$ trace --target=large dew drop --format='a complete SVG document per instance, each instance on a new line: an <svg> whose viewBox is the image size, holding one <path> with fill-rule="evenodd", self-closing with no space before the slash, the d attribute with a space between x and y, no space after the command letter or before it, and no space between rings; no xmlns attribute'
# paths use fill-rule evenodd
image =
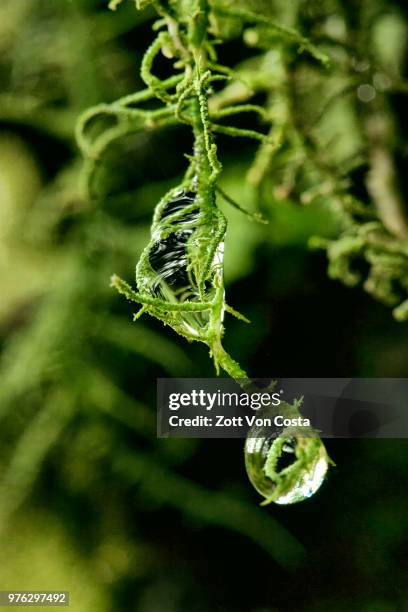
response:
<svg viewBox="0 0 408 612"><path fill-rule="evenodd" d="M207 280L203 288L199 288L193 261L203 259L203 239L198 236L198 228L203 226L204 221L200 216L200 210L196 200L196 193L180 190L173 198L166 202L156 223L148 256L149 264L153 273L148 280L144 279L144 289L152 295L170 303L182 303L187 300L193 302L212 301L215 290L214 286L221 281L215 279L221 274L223 257L223 242L219 243L215 251ZM178 317L178 324L192 337L200 337L208 324L209 320L209 311L180 313Z"/></svg>
<svg viewBox="0 0 408 612"><path fill-rule="evenodd" d="M258 492L266 498L262 505L272 502L283 505L296 503L311 497L320 487L324 480L330 461L323 443L318 437L303 437L296 435L282 435L275 437L251 431L245 443L245 460L246 468L250 481Z"/></svg>

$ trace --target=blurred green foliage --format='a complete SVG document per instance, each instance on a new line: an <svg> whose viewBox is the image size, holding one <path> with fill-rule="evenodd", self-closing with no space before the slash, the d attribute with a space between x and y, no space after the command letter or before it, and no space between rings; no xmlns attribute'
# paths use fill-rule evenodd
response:
<svg viewBox="0 0 408 612"><path fill-rule="evenodd" d="M126 0L112 14L104 0L2 0L0 7L0 263L1 285L0 316L0 515L0 588L71 590L74 611L134 610L138 612L324 610L392 611L402 609L408 597L403 563L407 550L406 442L400 441L333 442L328 449L339 467L319 494L301 507L260 509L244 475L241 441L156 440L155 434L155 381L158 376L213 376L213 369L204 348L187 344L151 320L130 324L128 307L107 285L114 271L131 281L133 265L147 241L153 208L165 191L179 181L192 142L186 129L171 127L161 132L137 133L118 141L101 164L98 202L89 202L80 189L81 160L73 137L77 118L89 105L112 100L143 87L138 73L142 54L152 39L150 11L136 12L134 2ZM326 279L324 254L309 252L307 245L313 234L338 243L373 219L382 224L364 235L355 271L367 279L367 235L378 243L395 244L400 258L407 247L404 232L406 181L406 8L403 2L321 0L314 2L257 1L233 3L273 16L278 22L300 30L333 58L328 69L258 26L242 31L236 20L222 22L223 35L230 39L219 51L222 62L255 75L261 62L268 77L260 86L260 102L268 99L276 114L282 145L276 154L245 179L257 148L250 143L218 138L224 170L221 187L248 209L260 209L270 225L258 226L227 205L221 204L229 222L226 246L226 284L234 304L251 318L251 327L234 320L228 323L227 344L253 376L408 376L408 334L406 326L394 322L385 307ZM405 297L398 276L391 282L400 302Z"/></svg>

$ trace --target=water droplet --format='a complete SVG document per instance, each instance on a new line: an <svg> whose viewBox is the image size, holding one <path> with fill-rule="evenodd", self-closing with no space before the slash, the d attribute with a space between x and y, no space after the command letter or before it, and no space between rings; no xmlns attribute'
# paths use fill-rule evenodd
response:
<svg viewBox="0 0 408 612"><path fill-rule="evenodd" d="M262 427L250 431L245 444L245 461L247 473L252 484L259 493L266 498L263 504L271 502L283 505L300 502L312 496L322 486L330 462L324 445L318 437L303 437L288 431L288 436L285 432L274 436L267 433L262 434Z"/></svg>
<svg viewBox="0 0 408 612"><path fill-rule="evenodd" d="M380 91L384 91L388 89L391 85L391 81L389 77L385 74L380 72L374 74L373 79L373 83L376 90Z"/></svg>
<svg viewBox="0 0 408 612"><path fill-rule="evenodd" d="M162 240L157 241L152 247L149 254L149 260L152 267L158 274L151 286L152 293L156 295L160 293L160 288L163 281L175 290L181 289L188 286L189 282L187 268L187 257L186 252L188 239L192 233L192 230L181 230L174 233Z"/></svg>
<svg viewBox="0 0 408 612"><path fill-rule="evenodd" d="M357 91L357 95L358 97L361 101L366 103L372 101L376 96L376 91L374 87L370 84L363 84L358 87Z"/></svg>
<svg viewBox="0 0 408 612"><path fill-rule="evenodd" d="M216 250L208 281L205 282L203 300L203 288L199 288L198 283L192 263L194 252L199 259L203 251L203 240L197 232L198 228L202 228L203 222L198 204L194 206L196 199L196 193L189 191L180 190L172 194L173 198L165 203L152 235L152 241L148 255L148 261L153 272L144 283L144 288L152 295L168 302L201 301L211 301L214 291L211 275L219 274L219 270L223 260L223 243L219 244ZM179 322L190 335L199 336L209 321L209 311L180 313L178 318Z"/></svg>
<svg viewBox="0 0 408 612"><path fill-rule="evenodd" d="M183 227L183 225L189 225L198 219L198 210L191 211L178 218L173 224L180 228L161 239L161 231L165 228L170 216L182 211L186 206L190 206L194 201L193 194L188 194L181 192L177 197L166 203L161 215L159 226L153 235L157 239L150 248L149 261L153 269L157 273L150 287L151 294L165 298L163 294L164 284L177 293L188 287L191 283L188 272L187 252L188 242L193 232L191 227ZM171 232L171 222L168 228Z"/></svg>

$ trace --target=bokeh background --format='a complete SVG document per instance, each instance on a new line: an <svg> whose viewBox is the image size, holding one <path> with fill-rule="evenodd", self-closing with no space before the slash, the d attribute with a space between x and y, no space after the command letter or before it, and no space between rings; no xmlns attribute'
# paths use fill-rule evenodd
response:
<svg viewBox="0 0 408 612"><path fill-rule="evenodd" d="M152 319L131 323L131 307L108 287L112 272L132 281L135 262L147 241L153 208L163 193L180 179L192 138L184 128L134 135L116 144L101 168L99 201L89 203L80 190L81 159L73 136L78 115L89 106L142 88L138 66L151 37L152 12L138 12L130 0L111 13L105 0L0 0L0 589L69 590L74 611L201 612L347 611L384 612L408 609L407 469L408 446L405 440L328 441L328 450L336 464L318 495L297 506L259 508L260 499L246 478L241 440L156 440L155 387L157 376L214 376L213 366L204 346L190 345ZM229 302L252 320L251 326L229 319L226 323L226 346L251 375L261 377L408 376L408 326L394 321L388 308L376 302L360 288L350 289L327 278L325 254L307 248L312 235L336 237L340 223L329 195L309 196L321 179L303 142L285 146L260 188L245 182L245 172L255 152L252 144L219 138L224 173L221 185L245 206L261 209L270 225L256 225L227 205L226 282ZM406 96L407 6L402 0L316 1L241 2L269 12L284 23L298 26L335 57L334 67L327 73L292 47L284 58L300 89L288 121L294 124L314 114L329 91L333 97L319 126L319 138L332 164L348 163L347 184L350 191L366 202L367 147L360 122L373 102L392 127L388 148L398 175L401 198L407 193ZM252 58L259 52L242 46L241 33L233 30L221 54L226 65ZM273 83L279 90L279 69Z"/></svg>

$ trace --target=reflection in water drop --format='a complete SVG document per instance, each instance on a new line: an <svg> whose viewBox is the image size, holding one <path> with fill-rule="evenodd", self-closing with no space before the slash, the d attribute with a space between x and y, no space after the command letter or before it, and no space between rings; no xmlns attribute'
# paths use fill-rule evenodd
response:
<svg viewBox="0 0 408 612"><path fill-rule="evenodd" d="M257 432L251 431L245 445L245 460L247 472L250 480L257 491L267 499L262 504L273 502L279 504L290 504L302 501L310 497L319 489L323 482L329 465L329 459L324 445L318 437L302 437L293 433L293 427L289 435L285 435L285 430L280 436L262 435L258 428Z"/></svg>
<svg viewBox="0 0 408 612"><path fill-rule="evenodd" d="M194 204L194 194L181 191L179 196L167 202L161 214L159 230L155 232L158 238L151 248L149 254L150 264L157 274L150 288L152 294L159 296L163 293L163 286L171 287L176 293L181 293L188 288L191 283L188 272L188 265L187 256L188 242L194 231L192 226L198 219L199 213L198 208L181 215L171 224L170 217L182 212L186 208ZM177 229L164 238L160 236L161 226L170 228L173 224Z"/></svg>
<svg viewBox="0 0 408 612"><path fill-rule="evenodd" d="M181 303L187 300L192 302L211 301L214 296L214 279L220 272L223 259L223 242L219 243L215 251L207 280L202 288L197 285L197 275L193 264L194 258L202 261L203 247L203 237L198 230L203 224L203 218L200 214L200 209L196 201L196 194L190 191L179 190L172 199L166 202L157 221L156 227L152 235L153 240L148 255L149 264L154 273L144 287L151 295L172 303ZM188 334L198 337L209 322L209 311L181 313L178 319Z"/></svg>
<svg viewBox="0 0 408 612"><path fill-rule="evenodd" d="M151 289L152 293L156 295L160 293L160 286L163 281L175 290L185 288L189 283L187 268L187 242L193 230L180 230L161 240L156 242L151 249L149 255L149 260L152 267L157 273L157 277L152 284Z"/></svg>

